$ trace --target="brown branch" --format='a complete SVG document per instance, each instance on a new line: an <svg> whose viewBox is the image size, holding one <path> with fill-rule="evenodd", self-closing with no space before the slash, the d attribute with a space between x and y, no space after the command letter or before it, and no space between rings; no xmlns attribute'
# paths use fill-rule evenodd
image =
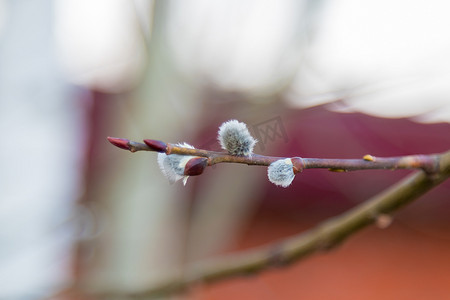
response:
<svg viewBox="0 0 450 300"><path fill-rule="evenodd" d="M372 198L341 215L327 221L313 229L301 234L267 246L218 259L197 263L187 266L183 276L176 276L149 289L131 293L120 291L110 291L93 293L99 298L110 299L116 297L131 297L135 299L144 299L179 292L197 283L210 282L229 278L234 276L250 274L270 268L283 266L305 258L315 253L331 249L359 230L375 222L378 218L391 214L403 206L408 204L447 179L450 175L450 151L435 157L436 161L436 172L432 174L420 171L413 174Z"/></svg>
<svg viewBox="0 0 450 300"><path fill-rule="evenodd" d="M306 158L296 157L293 162L298 172L305 169L320 168L325 168L334 171L349 171L373 169L389 169L393 170L400 169L421 169L429 173L435 172L437 167L437 155L415 155L385 158L381 157L375 157L370 155L366 155L360 159L336 159ZM187 148L172 144L167 144L161 141L148 139L144 140L145 144L121 138L108 137L108 140L114 145L122 149L128 150L132 152L143 151L147 151L162 152L168 155L173 154L196 156L204 157L208 158L208 166L220 163L238 163L252 165L268 166L275 161L287 158L283 157L266 156L254 154L250 156L235 156L231 155L226 152L218 152L200 149Z"/></svg>

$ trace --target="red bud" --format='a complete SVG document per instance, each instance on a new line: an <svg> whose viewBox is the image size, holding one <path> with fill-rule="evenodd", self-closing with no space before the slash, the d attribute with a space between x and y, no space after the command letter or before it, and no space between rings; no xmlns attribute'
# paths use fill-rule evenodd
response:
<svg viewBox="0 0 450 300"><path fill-rule="evenodd" d="M159 152L166 152L167 144L161 141L157 140L147 139L143 139L144 143L154 151Z"/></svg>
<svg viewBox="0 0 450 300"><path fill-rule="evenodd" d="M129 140L127 139L111 137L107 137L108 141L115 146L118 147L122 149L129 150L131 149L128 143L129 143Z"/></svg>
<svg viewBox="0 0 450 300"><path fill-rule="evenodd" d="M302 158L298 157L294 157L290 159L293 165L293 170L294 174L296 174L302 172L304 168L304 164Z"/></svg>
<svg viewBox="0 0 450 300"><path fill-rule="evenodd" d="M190 176L194 176L202 174L207 165L207 163L208 159L204 157L194 157L187 162L184 169L184 175Z"/></svg>

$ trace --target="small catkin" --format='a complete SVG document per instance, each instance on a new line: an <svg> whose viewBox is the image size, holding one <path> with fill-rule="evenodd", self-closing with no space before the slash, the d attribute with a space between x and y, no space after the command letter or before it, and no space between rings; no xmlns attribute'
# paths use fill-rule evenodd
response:
<svg viewBox="0 0 450 300"><path fill-rule="evenodd" d="M293 169L293 164L290 158L282 159L276 161L269 165L268 170L268 175L269 181L273 183L278 186L287 187L291 184L295 176Z"/></svg>
<svg viewBox="0 0 450 300"><path fill-rule="evenodd" d="M218 139L222 148L232 155L237 156L248 156L252 155L254 147L257 141L250 134L245 123L240 122L236 120L230 120L220 125L218 133Z"/></svg>
<svg viewBox="0 0 450 300"><path fill-rule="evenodd" d="M186 184L187 178L184 174L186 163L195 156L188 156L184 155L172 154L168 155L164 153L158 153L157 160L160 168L162 172L168 179L172 183L173 183L183 178L183 183ZM177 144L177 146L194 149L194 147L186 143L181 144Z"/></svg>

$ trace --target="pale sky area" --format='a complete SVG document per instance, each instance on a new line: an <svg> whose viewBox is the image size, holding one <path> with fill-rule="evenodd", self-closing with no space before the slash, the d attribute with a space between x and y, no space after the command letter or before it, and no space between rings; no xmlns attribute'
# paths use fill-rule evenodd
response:
<svg viewBox="0 0 450 300"><path fill-rule="evenodd" d="M305 1L236 0L224 1L195 0L187 2L169 1L170 15L167 26L167 37L179 69L190 77L206 78L225 88L261 92L269 90L287 78L296 76L288 94L289 104L304 107L323 103L346 95L348 106L339 110L358 111L388 117L402 117L428 113L420 121L450 121L449 94L450 62L446 57L450 50L450 37L447 31L450 26L450 20L446 15L450 8L450 2L435 0L358 1L354 0L317 2L307 5ZM135 1L135 7L127 0L65 0L57 2L56 24L61 60L69 77L76 82L99 85L112 89L118 89L136 75L142 62L143 43L140 31L149 21L149 14L140 14L136 23L136 11L150 11L143 1ZM299 30L303 26L311 30Z"/></svg>

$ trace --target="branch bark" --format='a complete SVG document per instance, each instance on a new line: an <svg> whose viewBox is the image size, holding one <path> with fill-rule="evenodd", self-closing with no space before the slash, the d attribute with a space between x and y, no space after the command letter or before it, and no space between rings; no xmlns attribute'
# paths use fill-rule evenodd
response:
<svg viewBox="0 0 450 300"><path fill-rule="evenodd" d="M437 169L437 165L438 159L437 155L414 155L395 157L375 157L371 155L366 155L360 159L338 159L306 158L296 157L292 158L297 173L305 169L320 168L324 168L333 171L349 171L375 169L389 169L393 170L400 169L421 169L429 173L434 173ZM145 144L121 138L108 137L108 141L115 146L131 152L146 151L162 152L168 155L173 154L203 157L208 158L208 165L211 166L220 163L237 163L250 165L267 166L278 160L284 159L287 157L277 157L254 154L250 156L238 156L232 155L226 152L219 152L200 149L189 148L156 140L144 139Z"/></svg>
<svg viewBox="0 0 450 300"><path fill-rule="evenodd" d="M153 287L138 292L108 291L94 294L98 297L108 299L119 297L129 297L135 299L144 299L179 292L197 283L217 281L235 276L250 274L274 267L280 267L298 261L316 253L328 250L338 245L351 235L376 221L378 217L391 214L402 207L410 203L434 187L447 179L450 175L450 151L437 156L436 172L430 173L423 171L416 172L384 191L345 213L321 224L315 228L299 235L262 247L222 258L192 264L187 266L183 275L173 277Z"/></svg>

